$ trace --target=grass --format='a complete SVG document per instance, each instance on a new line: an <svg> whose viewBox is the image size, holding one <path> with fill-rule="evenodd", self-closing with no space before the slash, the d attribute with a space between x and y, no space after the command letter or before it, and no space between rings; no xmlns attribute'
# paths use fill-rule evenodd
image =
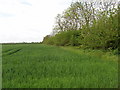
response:
<svg viewBox="0 0 120 90"><path fill-rule="evenodd" d="M98 58L111 61L111 60L114 61L118 61L118 55L115 55L113 51L107 51L103 50L105 51L99 50L88 49L84 49L77 47L72 47L68 46L70 47L66 46L68 47L62 47L63 49L71 51L78 54L82 54L85 55L83 54L90 56L97 58Z"/></svg>
<svg viewBox="0 0 120 90"><path fill-rule="evenodd" d="M118 70L117 61L113 60L107 60L103 58L99 58L99 57L95 55L88 55L89 51L88 53L80 53L83 52L83 51L65 47L59 47L43 45L35 44L17 44L15 45L3 45L3 52L2 50L3 55L3 59L2 63L3 67L3 88L117 88L118 86Z"/></svg>

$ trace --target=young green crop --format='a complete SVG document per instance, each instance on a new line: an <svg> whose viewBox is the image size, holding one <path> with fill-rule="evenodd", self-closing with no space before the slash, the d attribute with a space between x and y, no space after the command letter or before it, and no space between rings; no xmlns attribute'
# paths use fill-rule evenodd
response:
<svg viewBox="0 0 120 90"><path fill-rule="evenodd" d="M84 54L79 54L75 52L59 47L43 45L35 44L18 44L14 45L3 45L3 59L2 63L3 69L3 88L117 88L118 84L118 71L117 62L115 61L101 59L98 57L96 57Z"/></svg>

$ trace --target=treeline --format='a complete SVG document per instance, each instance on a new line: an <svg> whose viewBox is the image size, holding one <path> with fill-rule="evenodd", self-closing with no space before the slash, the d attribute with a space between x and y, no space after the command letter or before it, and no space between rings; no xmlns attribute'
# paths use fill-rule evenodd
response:
<svg viewBox="0 0 120 90"><path fill-rule="evenodd" d="M56 22L53 31L53 35L48 35L45 37L44 38L43 43L46 44L61 46L70 46L68 45L75 46L79 46L84 48L101 49L118 49L119 43L120 43L120 39L119 32L120 32L119 28L120 28L119 22L120 10L119 4L111 1L112 2L82 2L76 1L78 2L73 2L62 14L58 14L56 18Z"/></svg>

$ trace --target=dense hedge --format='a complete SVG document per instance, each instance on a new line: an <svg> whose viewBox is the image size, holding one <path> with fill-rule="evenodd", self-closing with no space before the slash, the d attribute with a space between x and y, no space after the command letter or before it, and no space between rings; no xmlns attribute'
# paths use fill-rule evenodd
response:
<svg viewBox="0 0 120 90"><path fill-rule="evenodd" d="M92 48L110 49L116 49L118 46L118 44L120 40L117 39L120 39L118 36L118 22L115 20L117 20L117 16L115 16L114 15L113 20L109 20L109 19L108 17L108 22L103 22L104 19L102 20L97 21L97 23L91 27L90 26L89 31L85 28L84 28L81 30L72 30L61 32L60 32L54 36L50 36L48 37L47 35L46 39L43 40L43 43L52 45L63 46L70 45L74 46L78 46Z"/></svg>
<svg viewBox="0 0 120 90"><path fill-rule="evenodd" d="M80 30L78 31L74 31L70 30L72 31L67 31L61 32L57 34L54 36L50 36L47 38L45 39L44 37L43 43L46 44L54 45L61 46L68 46L69 45L76 46L80 45L79 41L80 35Z"/></svg>
<svg viewBox="0 0 120 90"><path fill-rule="evenodd" d="M47 44L61 46L69 46L67 45L75 46L79 46L84 48L101 49L109 49L117 51L117 50L119 46L120 40L119 31L120 33L119 26L120 26L118 21L119 15L119 8L114 8L107 11L100 11L98 15L98 19L94 20L93 19L90 23L92 24L83 24L81 29L76 30L75 29L69 30L69 28L71 26L67 27L65 26L68 25L68 24L65 25L65 22L61 22L57 23L62 25L60 26L64 28L64 29L65 30L58 28L59 32L53 36L46 36L43 41L44 44ZM74 14L70 14L71 13L70 10L73 10L73 8L71 9L70 7L69 11L67 10L67 16L69 12L69 17ZM72 18L70 19L66 21L71 21L72 24L72 19L74 22L74 19ZM59 17L59 22L60 20L60 19L65 21L66 19L66 18L64 19ZM66 14L62 16L66 16ZM80 23L79 21L78 25ZM74 8L76 8L75 6ZM66 29L65 28L66 27Z"/></svg>

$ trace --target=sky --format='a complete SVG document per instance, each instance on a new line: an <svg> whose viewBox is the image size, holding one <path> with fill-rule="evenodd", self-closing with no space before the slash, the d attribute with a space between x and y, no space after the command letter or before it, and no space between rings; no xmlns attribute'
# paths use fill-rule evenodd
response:
<svg viewBox="0 0 120 90"><path fill-rule="evenodd" d="M74 0L0 0L0 43L4 43L21 42L41 42L45 36L51 34L52 32L53 26L55 23L55 18L60 12L60 14L66 9L70 6L71 2L76 1ZM86 1L90 1L88 0L83 0ZM93 1L97 1L95 0L90 0Z"/></svg>
<svg viewBox="0 0 120 90"><path fill-rule="evenodd" d="M15 42L39 42L43 40L43 37L51 33L52 32L53 26L55 23L55 18L58 13L62 13L64 10L65 9L71 4L72 0L0 0L0 43Z"/></svg>

